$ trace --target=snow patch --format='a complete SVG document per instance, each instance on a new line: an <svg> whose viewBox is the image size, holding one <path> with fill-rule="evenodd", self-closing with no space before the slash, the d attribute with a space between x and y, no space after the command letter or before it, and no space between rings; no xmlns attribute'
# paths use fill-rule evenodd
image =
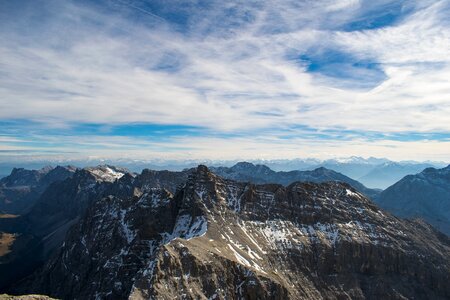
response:
<svg viewBox="0 0 450 300"><path fill-rule="evenodd" d="M346 189L346 195L348 196L360 198L362 197L357 193L350 191L352 190Z"/></svg>
<svg viewBox="0 0 450 300"><path fill-rule="evenodd" d="M100 167L92 168L87 169L96 177L104 181L113 182L118 179L125 175L125 172L123 172L110 168L112 167L106 166L98 166Z"/></svg>
<svg viewBox="0 0 450 300"><path fill-rule="evenodd" d="M127 211L122 209L121 211L120 209L120 223L122 231L129 245L132 241L133 241L136 236L136 235L135 231L130 229L129 225L125 221L125 216Z"/></svg>
<svg viewBox="0 0 450 300"><path fill-rule="evenodd" d="M177 219L173 232L171 234L165 233L163 234L163 238L166 244L167 243L177 238L182 238L188 240L192 238L203 236L207 231L207 219L203 216L198 216L194 218L190 215L180 215Z"/></svg>
<svg viewBox="0 0 450 300"><path fill-rule="evenodd" d="M247 260L242 256L229 244L228 245L228 246L232 251L233 252L235 257L238 261L240 263L246 266L251 267L252 267L249 261Z"/></svg>

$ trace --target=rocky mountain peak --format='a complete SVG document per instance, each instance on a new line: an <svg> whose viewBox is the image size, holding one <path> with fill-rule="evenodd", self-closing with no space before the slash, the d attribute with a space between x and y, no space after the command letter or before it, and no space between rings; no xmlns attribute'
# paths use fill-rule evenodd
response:
<svg viewBox="0 0 450 300"><path fill-rule="evenodd" d="M108 165L100 165L96 167L88 167L84 168L85 170L89 172L95 177L97 181L102 181L113 182L118 179L119 179L126 173L131 173L126 169L112 166Z"/></svg>
<svg viewBox="0 0 450 300"><path fill-rule="evenodd" d="M218 182L220 179L214 174L204 165L199 165L194 172L190 173L188 178L182 191L179 195L181 201L180 206L187 209L190 208L195 207L201 210L203 206L211 208L213 204L217 199L216 195Z"/></svg>
<svg viewBox="0 0 450 300"><path fill-rule="evenodd" d="M248 162L239 162L237 163L233 166L231 168L236 170L249 169L253 168L256 166L252 163Z"/></svg>
<svg viewBox="0 0 450 300"><path fill-rule="evenodd" d="M38 170L37 171L42 174L46 174L54 169L55 168L50 165L46 165L48 166L45 166ZM63 168L62 166L61 168Z"/></svg>
<svg viewBox="0 0 450 300"><path fill-rule="evenodd" d="M212 176L212 175L210 171L206 165L199 165L197 168L195 173L194 174L197 178L206 177Z"/></svg>
<svg viewBox="0 0 450 300"><path fill-rule="evenodd" d="M320 172L322 173L328 171L330 170L322 166L317 168L316 168L312 171Z"/></svg>
<svg viewBox="0 0 450 300"><path fill-rule="evenodd" d="M81 183L82 182L88 182L94 184L97 182L98 178L98 177L93 174L90 170L86 169L79 169L74 173L73 177L74 181Z"/></svg>

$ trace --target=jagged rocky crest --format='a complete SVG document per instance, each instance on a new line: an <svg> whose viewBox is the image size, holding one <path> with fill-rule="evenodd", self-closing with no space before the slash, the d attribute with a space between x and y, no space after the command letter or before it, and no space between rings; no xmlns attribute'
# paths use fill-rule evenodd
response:
<svg viewBox="0 0 450 300"><path fill-rule="evenodd" d="M360 193L346 183L332 182L319 184L309 183L294 183L286 187L276 184L257 185L224 179L213 174L204 166L199 166L195 172L191 172L186 182L172 193L166 189L134 184L139 180L129 177L126 184L120 180L111 185L122 188L93 201L83 216L69 232L57 254L37 273L15 286L15 292L45 294L66 299L259 299L400 299L404 298L425 299L445 299L450 297L450 278L449 239L423 223L398 219L380 210Z"/></svg>

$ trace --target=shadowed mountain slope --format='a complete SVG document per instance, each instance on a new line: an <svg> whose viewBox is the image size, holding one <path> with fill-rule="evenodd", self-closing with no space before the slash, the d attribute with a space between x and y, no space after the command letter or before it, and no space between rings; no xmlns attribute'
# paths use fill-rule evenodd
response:
<svg viewBox="0 0 450 300"><path fill-rule="evenodd" d="M39 170L28 170L21 168L14 168L9 176L4 177L0 181L0 213L7 214L22 214L28 211L34 204L39 197L45 190L48 186L54 182L61 181L73 175L76 170L75 167L68 166L66 167L58 166L54 168L50 167L46 167Z"/></svg>
<svg viewBox="0 0 450 300"><path fill-rule="evenodd" d="M418 174L407 176L381 193L377 201L380 206L399 216L411 218L416 217L422 218L446 234L450 236L450 165L445 168L440 169L428 168Z"/></svg>

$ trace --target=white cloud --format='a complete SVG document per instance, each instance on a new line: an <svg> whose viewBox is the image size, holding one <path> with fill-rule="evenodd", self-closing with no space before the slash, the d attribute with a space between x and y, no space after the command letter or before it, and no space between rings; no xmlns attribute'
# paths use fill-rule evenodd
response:
<svg viewBox="0 0 450 300"><path fill-rule="evenodd" d="M133 123L179 124L201 126L218 133L252 133L243 140L194 140L205 147L196 149L196 153L207 156L211 149L207 144L220 145L220 150L232 156L232 151L245 155L252 149L266 149L267 153L299 156L304 154L346 151L350 154L361 154L366 150L376 156L387 155L394 156L407 150L413 157L430 150L427 157L442 154L442 148L447 142L400 143L394 147L355 143L345 147L337 140L330 140L329 150L318 151L323 141L316 143L312 140L296 141L295 136L282 143L275 138L287 128L300 125L323 130L339 129L388 133L403 132L450 132L449 112L450 68L448 53L450 46L450 28L444 18L448 12L448 1L442 1L419 10L397 24L379 29L351 32L345 32L331 28L333 23L337 27L363 12L364 6L360 1L347 0L338 2L330 1L280 2L264 5L254 16L254 22L231 28L227 34L216 32L205 34L209 26L215 29L212 11L197 24L191 25L189 34L183 34L171 29L167 22L156 19L150 28L116 15L108 15L73 3L59 4L49 9L49 17L31 35L23 36L21 26L0 30L0 120L25 119L56 127L82 123L102 123L110 125ZM374 60L386 74L386 79L370 90L336 86L335 79L308 72L299 62L285 58L291 53L299 54L318 47L336 47L358 58ZM269 127L274 144L254 142L255 132L264 137ZM173 66L173 70L158 69L162 62ZM243 13L252 8L236 4L237 9ZM187 140L176 140L181 145L192 145ZM278 32L268 31L278 26L282 29ZM245 154L238 149L249 149ZM27 11L23 18L31 17ZM301 153L297 149L308 149Z"/></svg>
<svg viewBox="0 0 450 300"><path fill-rule="evenodd" d="M359 0L343 0L341 1L328 1L331 3L326 6L326 10L331 11L339 11L344 9L355 8L359 7L361 3L360 2Z"/></svg>
<svg viewBox="0 0 450 300"><path fill-rule="evenodd" d="M337 32L335 36L335 42L339 44L347 50L352 52L361 57L376 59L378 62L386 64L399 64L436 62L440 63L444 62L449 63L448 49L450 49L450 26L447 20L450 9L448 1L438 1L430 6L418 11L405 19L403 22L395 26L389 26L374 30L368 30L352 32Z"/></svg>

